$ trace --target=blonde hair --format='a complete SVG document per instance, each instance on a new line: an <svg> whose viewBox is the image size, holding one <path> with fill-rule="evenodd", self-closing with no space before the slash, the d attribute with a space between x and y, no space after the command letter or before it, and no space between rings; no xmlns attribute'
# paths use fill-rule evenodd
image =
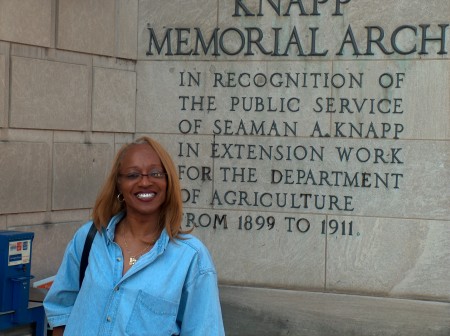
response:
<svg viewBox="0 0 450 336"><path fill-rule="evenodd" d="M139 144L148 144L157 154L167 175L167 183L166 198L161 207L160 213L159 224L161 229L165 227L170 239L177 238L180 233L191 232L181 230L182 212L182 206L181 191L178 177L175 166L170 156L161 144L149 137L144 136L139 138L130 144L125 144L118 152L115 157L112 168L96 200L93 210L92 218L99 232L102 227L106 227L110 221L111 217L124 210L123 202L119 201L118 196L120 193L117 183L120 168L122 160L127 150L133 146Z"/></svg>

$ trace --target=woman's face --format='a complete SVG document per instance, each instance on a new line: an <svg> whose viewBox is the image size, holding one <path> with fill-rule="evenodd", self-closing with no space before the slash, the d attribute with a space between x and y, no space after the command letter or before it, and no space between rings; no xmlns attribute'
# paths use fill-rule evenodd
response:
<svg viewBox="0 0 450 336"><path fill-rule="evenodd" d="M167 182L167 177L157 153L147 144L137 144L131 146L125 153L122 159L119 170L118 185L119 191L123 194L127 215L138 216L147 216L152 215L157 219L159 215L160 209L166 198Z"/></svg>

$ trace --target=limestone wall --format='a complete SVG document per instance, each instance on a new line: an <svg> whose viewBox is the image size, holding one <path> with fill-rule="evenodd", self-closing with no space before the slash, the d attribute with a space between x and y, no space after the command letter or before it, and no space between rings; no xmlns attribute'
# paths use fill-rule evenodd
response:
<svg viewBox="0 0 450 336"><path fill-rule="evenodd" d="M87 220L97 191L108 171L115 151L121 144L143 134L151 134L168 148L179 167L185 203L185 227L196 226L195 233L206 243L214 256L221 283L302 290L450 301L450 20L450 4L447 0L372 1L368 0L314 1L220 1L194 0L90 1L46 0L41 2L0 0L0 229L34 230L33 274L39 279L55 273L66 244L77 227Z"/></svg>
<svg viewBox="0 0 450 336"><path fill-rule="evenodd" d="M89 219L90 211L99 188L109 169L116 147L132 139L135 128L137 25L138 1L20 1L0 0L0 180L0 229L30 230L35 232L32 272L38 279L53 275L56 271L66 244L77 227Z"/></svg>

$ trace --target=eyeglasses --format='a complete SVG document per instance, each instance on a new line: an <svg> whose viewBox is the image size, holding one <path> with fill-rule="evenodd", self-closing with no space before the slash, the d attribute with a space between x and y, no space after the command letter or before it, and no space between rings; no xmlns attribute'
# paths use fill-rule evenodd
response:
<svg viewBox="0 0 450 336"><path fill-rule="evenodd" d="M120 177L124 177L126 180L131 181L136 181L140 180L145 176L149 178L158 179L164 179L167 174L167 173L159 171L151 171L150 173L146 174L141 173L137 172L132 172L124 174L119 174Z"/></svg>

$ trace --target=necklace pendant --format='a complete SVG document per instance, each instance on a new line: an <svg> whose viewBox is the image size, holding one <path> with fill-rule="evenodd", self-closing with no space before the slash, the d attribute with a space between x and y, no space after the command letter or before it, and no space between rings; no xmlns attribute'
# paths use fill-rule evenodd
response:
<svg viewBox="0 0 450 336"><path fill-rule="evenodd" d="M130 266L134 265L137 261L137 259L133 257L130 257L129 260L129 264Z"/></svg>

